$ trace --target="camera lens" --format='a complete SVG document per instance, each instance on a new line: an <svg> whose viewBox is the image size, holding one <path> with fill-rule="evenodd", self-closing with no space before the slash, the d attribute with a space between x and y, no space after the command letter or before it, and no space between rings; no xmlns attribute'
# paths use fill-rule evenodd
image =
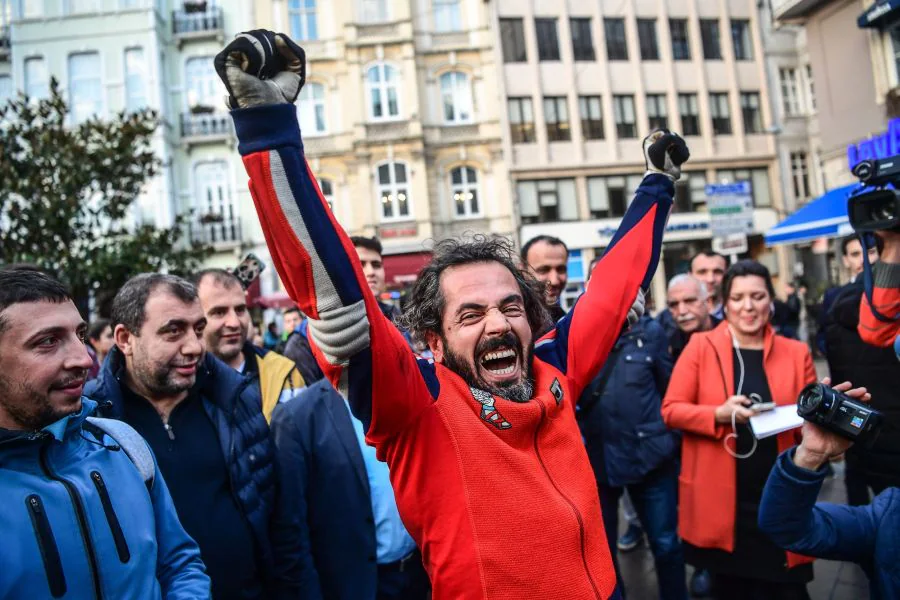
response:
<svg viewBox="0 0 900 600"><path fill-rule="evenodd" d="M811 415L816 412L823 400L823 392L821 384L810 384L801 391L798 400L798 415L805 416Z"/></svg>
<svg viewBox="0 0 900 600"><path fill-rule="evenodd" d="M894 204L884 203L879 206L873 207L872 214L874 220L893 220L896 216Z"/></svg>

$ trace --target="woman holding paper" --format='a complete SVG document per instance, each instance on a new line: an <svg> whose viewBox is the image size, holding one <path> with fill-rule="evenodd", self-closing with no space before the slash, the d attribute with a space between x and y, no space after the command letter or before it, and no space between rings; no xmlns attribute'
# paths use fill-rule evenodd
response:
<svg viewBox="0 0 900 600"><path fill-rule="evenodd" d="M725 321L712 331L694 334L675 367L661 410L667 426L683 432L679 525L688 563L713 573L713 596L729 600L754 599L778 600L809 599L805 584L813 578L811 559L782 551L758 529L757 520L760 498L769 473L780 452L796 444L799 428L775 434L780 423L763 433L761 424L754 420L760 439L752 433L751 418L777 406L793 407L802 388L816 379L811 353L805 344L776 335L770 324L774 291L768 269L756 261L741 261L728 268L723 281ZM789 408L769 416L777 421L791 421Z"/></svg>

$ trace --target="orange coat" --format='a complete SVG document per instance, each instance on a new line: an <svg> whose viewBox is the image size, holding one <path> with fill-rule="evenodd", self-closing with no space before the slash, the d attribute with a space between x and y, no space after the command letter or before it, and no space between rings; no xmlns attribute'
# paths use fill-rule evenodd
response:
<svg viewBox="0 0 900 600"><path fill-rule="evenodd" d="M694 334L676 364L662 407L662 417L670 428L683 431L682 466L679 482L679 533L684 540L695 546L733 551L735 542L736 489L736 459L727 453L723 445L726 434L731 432L731 425L716 424L715 409L735 393L733 343L727 324L723 322L712 331ZM767 326L764 341L764 367L773 400L778 405L793 405L803 387L817 379L809 349L805 344L775 335L771 327ZM779 453L797 444L799 433L798 429L778 435ZM805 557L788 553L788 565L792 567L812 560Z"/></svg>

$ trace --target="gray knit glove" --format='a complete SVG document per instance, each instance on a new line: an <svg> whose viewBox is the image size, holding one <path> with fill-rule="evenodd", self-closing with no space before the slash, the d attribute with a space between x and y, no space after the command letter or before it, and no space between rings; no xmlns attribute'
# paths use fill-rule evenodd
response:
<svg viewBox="0 0 900 600"><path fill-rule="evenodd" d="M226 100L227 106L231 109L295 102L305 82L306 66L305 51L284 34L263 30L254 30L238 34L214 60L214 65L229 94Z"/></svg>

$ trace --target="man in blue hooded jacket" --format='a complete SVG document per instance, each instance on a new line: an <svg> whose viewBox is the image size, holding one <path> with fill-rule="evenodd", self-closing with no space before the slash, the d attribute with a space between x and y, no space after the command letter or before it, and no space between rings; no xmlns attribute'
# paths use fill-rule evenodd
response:
<svg viewBox="0 0 900 600"><path fill-rule="evenodd" d="M0 545L3 549L3 567L0 571L0 598L127 598L135 600L191 600L210 597L210 584L196 544L181 527L165 482L149 452L153 475L147 481L117 441L87 420L97 403L82 398L82 387L92 362L84 344L86 327L65 287L43 272L25 266L0 269L0 493L5 507L0 513Z"/></svg>

